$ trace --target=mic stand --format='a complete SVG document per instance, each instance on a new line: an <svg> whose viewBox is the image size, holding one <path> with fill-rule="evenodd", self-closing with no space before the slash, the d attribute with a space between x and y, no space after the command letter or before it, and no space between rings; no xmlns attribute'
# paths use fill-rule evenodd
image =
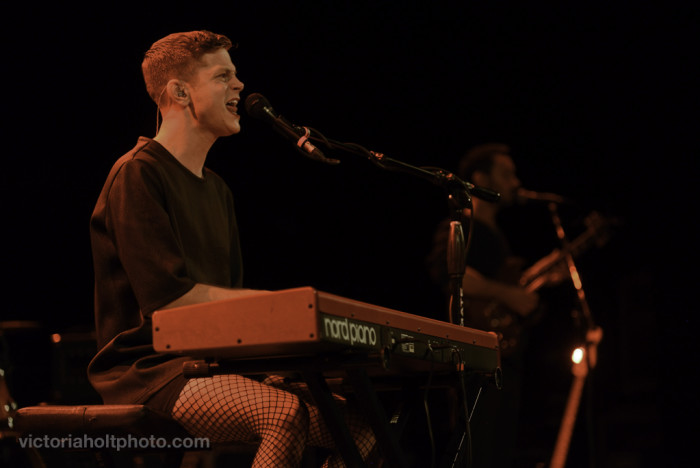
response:
<svg viewBox="0 0 700 468"><path fill-rule="evenodd" d="M332 149L340 149L366 157L377 166L383 169L408 173L427 180L441 187L447 192L451 215L447 249L447 264L449 279L449 290L450 294L448 314L448 322L464 326L463 280L465 268L465 258L469 243L469 235L471 231L471 221L465 238L462 222L467 212L471 217L472 207L472 195L485 200L494 202L500 200L500 194L489 189L479 187L460 179L456 175L439 168L414 166L388 157L381 153L370 151L359 145L352 143L342 143L325 138L314 130L318 140Z"/></svg>
<svg viewBox="0 0 700 468"><path fill-rule="evenodd" d="M450 220L446 252L446 256L448 279L449 302L448 307L448 322L462 326L465 326L464 315L463 282L466 265L466 255L471 237L471 228L472 200L470 190L453 174L440 170L433 171L439 183L448 192L448 203L450 210ZM464 224L465 219L468 222L466 231Z"/></svg>
<svg viewBox="0 0 700 468"><path fill-rule="evenodd" d="M382 169L408 173L427 180L441 187L447 192L450 209L450 229L447 244L447 264L449 279L450 299L449 303L448 318L449 323L464 326L463 280L465 269L466 255L471 234L472 196L492 202L500 201L500 194L489 189L475 186L440 168L418 167L387 157L383 154L368 150L361 146L353 143L342 143L328 139L318 132L312 129L312 138L323 143L330 149L338 149L365 157ZM468 414L465 421L466 427L467 449L469 460L471 457L471 441ZM466 238L462 223L467 215L470 219ZM500 389L500 379L496 378L496 382ZM468 407L465 396L464 407ZM463 448L459 448L457 452L462 452ZM459 362L462 367L465 362Z"/></svg>
<svg viewBox="0 0 700 468"><path fill-rule="evenodd" d="M578 301L581 307L581 311L584 319L589 330L594 328L593 318L591 313L573 257L571 250L569 246L570 243L566 235L560 218L558 212L556 203L548 203L548 206L556 232L558 238L562 246L562 250L567 266L568 271L577 294Z"/></svg>
<svg viewBox="0 0 700 468"><path fill-rule="evenodd" d="M467 244L471 237L471 219L468 226L466 239L462 222L465 212L472 213L471 199L468 194L462 202L451 193L448 197L451 212L450 219L449 232L447 242L447 270L449 281L448 285L449 289L448 322L462 326L465 326L464 317L463 282L465 268L465 259L468 248Z"/></svg>
<svg viewBox="0 0 700 468"><path fill-rule="evenodd" d="M450 222L447 243L447 261L449 300L447 322L465 327L464 316L463 279L466 266L465 259L469 243L471 231L471 219L468 220L468 228L465 233L463 222L467 213L470 218L472 211L472 195L492 199L499 199L500 195L489 190L477 187L470 183L461 180L453 174L438 168L420 168L386 157L381 154L370 152L380 167L387 169L392 169L414 174L424 178L441 187L447 192L450 211Z"/></svg>
<svg viewBox="0 0 700 468"><path fill-rule="evenodd" d="M562 422L550 463L551 468L564 468L576 414L580 400L580 394L586 384L588 397L587 414L589 449L589 466L595 466L594 455L591 414L591 391L590 377L586 380L590 370L597 365L597 346L602 338L602 329L595 325L579 274L574 261L571 249L560 218L558 212L556 203L550 202L548 206L556 232L561 244L568 271L577 294L577 297L585 323L586 329L583 363L574 365L573 371L574 377L574 383L571 390L567 407Z"/></svg>
<svg viewBox="0 0 700 468"><path fill-rule="evenodd" d="M463 281L466 266L465 262L471 236L472 195L489 201L496 201L500 199L499 193L483 188L461 180L454 174L438 168L418 168L386 157L376 153L372 153L381 167L387 168L384 164L388 162L395 169L413 173L426 178L435 184L442 187L448 193L448 202L450 209L450 223L447 244L447 265L449 284L448 322L465 327L464 316ZM468 228L465 233L463 222L468 215Z"/></svg>

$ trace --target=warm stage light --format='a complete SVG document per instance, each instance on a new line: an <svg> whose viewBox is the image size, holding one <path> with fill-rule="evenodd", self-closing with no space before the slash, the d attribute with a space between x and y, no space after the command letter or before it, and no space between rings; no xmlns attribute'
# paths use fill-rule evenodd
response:
<svg viewBox="0 0 700 468"><path fill-rule="evenodd" d="M571 360L576 364L578 364L582 362L584 354L584 350L583 347L578 347L573 351Z"/></svg>

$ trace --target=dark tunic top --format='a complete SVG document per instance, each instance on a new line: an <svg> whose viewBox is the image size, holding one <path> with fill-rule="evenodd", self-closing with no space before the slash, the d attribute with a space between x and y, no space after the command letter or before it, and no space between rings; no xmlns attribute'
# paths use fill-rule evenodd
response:
<svg viewBox="0 0 700 468"><path fill-rule="evenodd" d="M127 403L145 403L167 385L176 382L182 387L182 362L190 358L154 352L152 345L151 317L153 312L186 293L198 283L227 287L240 287L242 278L241 252L232 195L224 180L205 167L203 178L199 178L186 168L156 141L141 137L134 148L115 163L108 176L94 209L90 225L95 277L95 313L98 353L88 367L88 377L106 404Z"/></svg>

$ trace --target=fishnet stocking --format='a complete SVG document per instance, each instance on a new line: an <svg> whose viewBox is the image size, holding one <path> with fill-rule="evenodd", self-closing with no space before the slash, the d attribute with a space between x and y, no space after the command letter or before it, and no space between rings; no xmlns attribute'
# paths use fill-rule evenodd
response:
<svg viewBox="0 0 700 468"><path fill-rule="evenodd" d="M279 376L268 376L263 383L279 388L296 395L306 403L310 418L308 445L331 449L335 449L335 444L319 410L313 402L313 398L306 384L301 382L290 381ZM372 451L376 442L373 431L359 411L349 405L346 399L334 392L333 396L342 413L347 426L362 458L366 460ZM322 466L332 468L346 466L338 454L333 454Z"/></svg>
<svg viewBox="0 0 700 468"><path fill-rule="evenodd" d="M190 379L183 389L172 411L173 417L195 436L208 438L213 442L227 442L236 441L261 443L253 462L253 467L291 467L298 466L301 460L308 431L309 417L306 407L295 395L238 375L218 375L213 377Z"/></svg>
<svg viewBox="0 0 700 468"><path fill-rule="evenodd" d="M297 382L289 382L278 376L270 376L262 383L237 375L227 374L204 378L190 379L182 391L172 411L173 417L195 436L208 438L213 442L256 442L260 443L252 467L286 467L297 466L301 460L305 444L331 449L335 448L332 438L305 384ZM371 429L358 412L353 410L342 397L334 394L336 401L340 406L351 434L363 459L367 458L374 446L375 440ZM324 463L325 467L344 467L344 463L338 455L333 455Z"/></svg>

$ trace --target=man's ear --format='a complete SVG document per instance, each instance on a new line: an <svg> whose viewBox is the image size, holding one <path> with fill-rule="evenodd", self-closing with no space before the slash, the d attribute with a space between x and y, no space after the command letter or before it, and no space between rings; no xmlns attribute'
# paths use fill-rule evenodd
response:
<svg viewBox="0 0 700 468"><path fill-rule="evenodd" d="M472 179L470 182L477 186L483 187L487 187L489 183L489 177L485 172L478 170L472 173Z"/></svg>
<svg viewBox="0 0 700 468"><path fill-rule="evenodd" d="M166 86L167 92L169 96L172 101L177 102L183 105L189 104L189 96L185 85L182 81L173 79L168 82Z"/></svg>

